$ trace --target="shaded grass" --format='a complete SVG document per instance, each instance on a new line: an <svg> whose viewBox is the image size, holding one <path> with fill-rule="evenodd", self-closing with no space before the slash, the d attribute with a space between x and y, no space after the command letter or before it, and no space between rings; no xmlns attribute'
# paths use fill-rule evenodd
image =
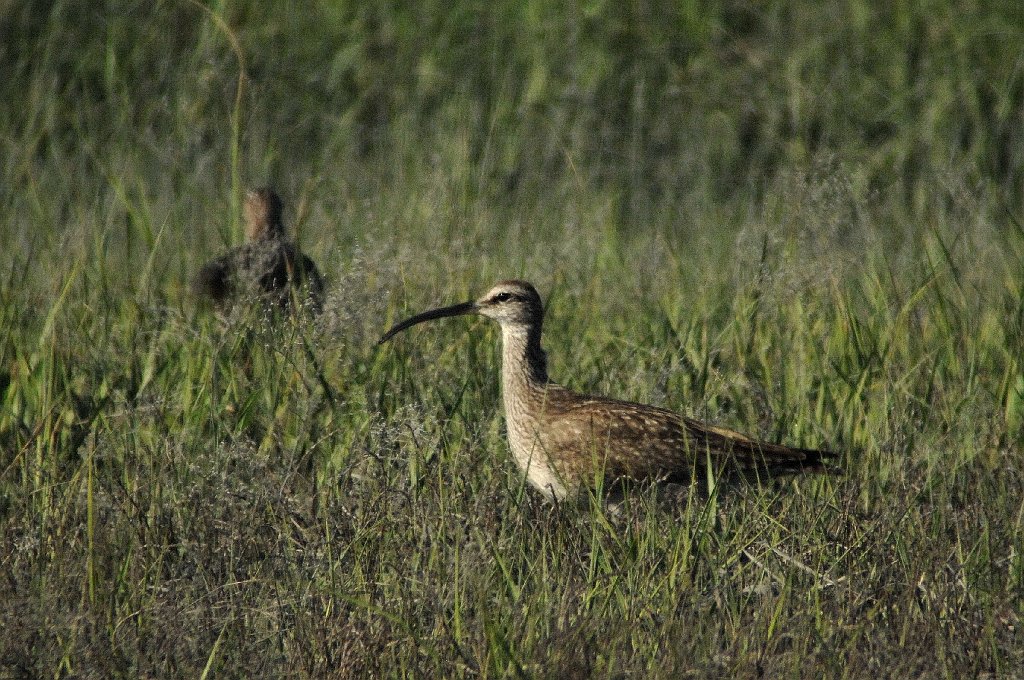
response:
<svg viewBox="0 0 1024 680"><path fill-rule="evenodd" d="M946 224L919 241L914 257L880 248L872 219L861 223L866 250L813 252L757 214L715 263L709 251L689 255L668 227L634 235L595 262L565 262L557 229L546 254L492 213L466 240L499 244L531 263L518 271L486 257L471 263L462 243L434 244L429 259L395 239L323 259L334 283L328 313L314 324L272 323L245 313L222 324L158 288L136 299L100 285L106 261L84 260L42 310L27 304L32 286L9 287L5 293L4 526L4 662L9 669L63 674L194 675L202 670L261 675L386 674L506 675L715 674L1012 673L1019 663L1021 469L1012 390L1019 375L1020 320L1004 312L1021 304L1012 233L1001 249L956 246ZM674 510L640 490L618 515L599 505L546 506L527 488L508 456L500 419L496 333L483 323L465 320L418 329L393 347L376 348L375 337L393 318L432 303L465 298L489 279L514 273L532 277L550 294L547 341L554 376L574 387L646 400L795 444L832 446L842 451L845 476L720 489L717 495L688 494ZM527 217L535 224L572 224L576 210L589 213L573 227L578 238L601 233L601 212L580 199ZM450 253L451 268L439 278L434 265ZM317 373L330 383L337 401L326 400Z"/></svg>

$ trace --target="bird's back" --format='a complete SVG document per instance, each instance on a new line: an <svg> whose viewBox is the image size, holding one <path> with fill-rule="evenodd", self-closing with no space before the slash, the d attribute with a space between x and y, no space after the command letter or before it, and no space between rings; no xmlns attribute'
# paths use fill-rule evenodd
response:
<svg viewBox="0 0 1024 680"><path fill-rule="evenodd" d="M534 417L537 444L559 476L570 486L576 484L590 485L600 474L607 480L687 481L704 476L710 467L714 474L807 471L820 470L833 455L829 452L790 447L758 441L731 430L704 423L661 408L596 396L582 395L549 383Z"/></svg>
<svg viewBox="0 0 1024 680"><path fill-rule="evenodd" d="M305 289L315 311L319 311L323 303L323 280L312 260L300 252L292 243L277 239L250 242L235 248L205 265L196 277L194 288L197 294L210 298L215 304L222 305L228 303L232 297L255 295L283 307L288 307L291 300L291 289Z"/></svg>

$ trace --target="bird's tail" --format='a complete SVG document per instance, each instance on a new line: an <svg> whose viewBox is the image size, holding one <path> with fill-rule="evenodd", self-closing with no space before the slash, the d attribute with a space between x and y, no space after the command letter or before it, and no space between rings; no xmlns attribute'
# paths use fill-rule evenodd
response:
<svg viewBox="0 0 1024 680"><path fill-rule="evenodd" d="M804 472L834 474L838 474L843 471L838 465L838 455L835 451L781 446L776 445L771 448L783 449L774 455L765 455L765 462L771 471L783 472Z"/></svg>

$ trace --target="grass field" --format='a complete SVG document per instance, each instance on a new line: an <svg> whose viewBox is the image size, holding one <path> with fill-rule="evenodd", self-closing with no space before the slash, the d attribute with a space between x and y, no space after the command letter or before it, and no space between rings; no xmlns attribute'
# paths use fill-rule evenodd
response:
<svg viewBox="0 0 1024 680"><path fill-rule="evenodd" d="M124 2L101 6L61 1L0 5L0 432L0 677L1022 677L1024 671L1024 101L1024 17L1019 2L973 6L940 2L877 11L869 2L616 4L380 3L265 10L260 3ZM616 513L595 500L551 506L525 485L503 438L496 328L481 320L454 319L416 328L381 348L375 340L393 321L431 305L463 301L509 276L532 280L547 302L545 341L552 378L573 388L660 405L775 441L838 450L845 474L694 490L669 508L651 489L637 489ZM283 193L287 223L329 279L327 311L315 321L271 320L246 309L221 322L190 297L188 283L203 261L240 239L240 189L269 181Z"/></svg>

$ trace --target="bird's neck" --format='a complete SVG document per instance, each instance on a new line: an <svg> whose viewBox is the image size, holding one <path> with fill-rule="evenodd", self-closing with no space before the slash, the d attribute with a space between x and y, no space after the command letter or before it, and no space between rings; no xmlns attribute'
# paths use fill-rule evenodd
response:
<svg viewBox="0 0 1024 680"><path fill-rule="evenodd" d="M545 353L541 346L541 330L540 326L523 327L518 326L502 328L503 341L502 376L505 395L516 393L528 393L544 389L548 383L548 378Z"/></svg>
<svg viewBox="0 0 1024 680"><path fill-rule="evenodd" d="M248 242L259 243L275 242L283 239L283 224L266 222L264 223L251 223L246 226L246 234Z"/></svg>

